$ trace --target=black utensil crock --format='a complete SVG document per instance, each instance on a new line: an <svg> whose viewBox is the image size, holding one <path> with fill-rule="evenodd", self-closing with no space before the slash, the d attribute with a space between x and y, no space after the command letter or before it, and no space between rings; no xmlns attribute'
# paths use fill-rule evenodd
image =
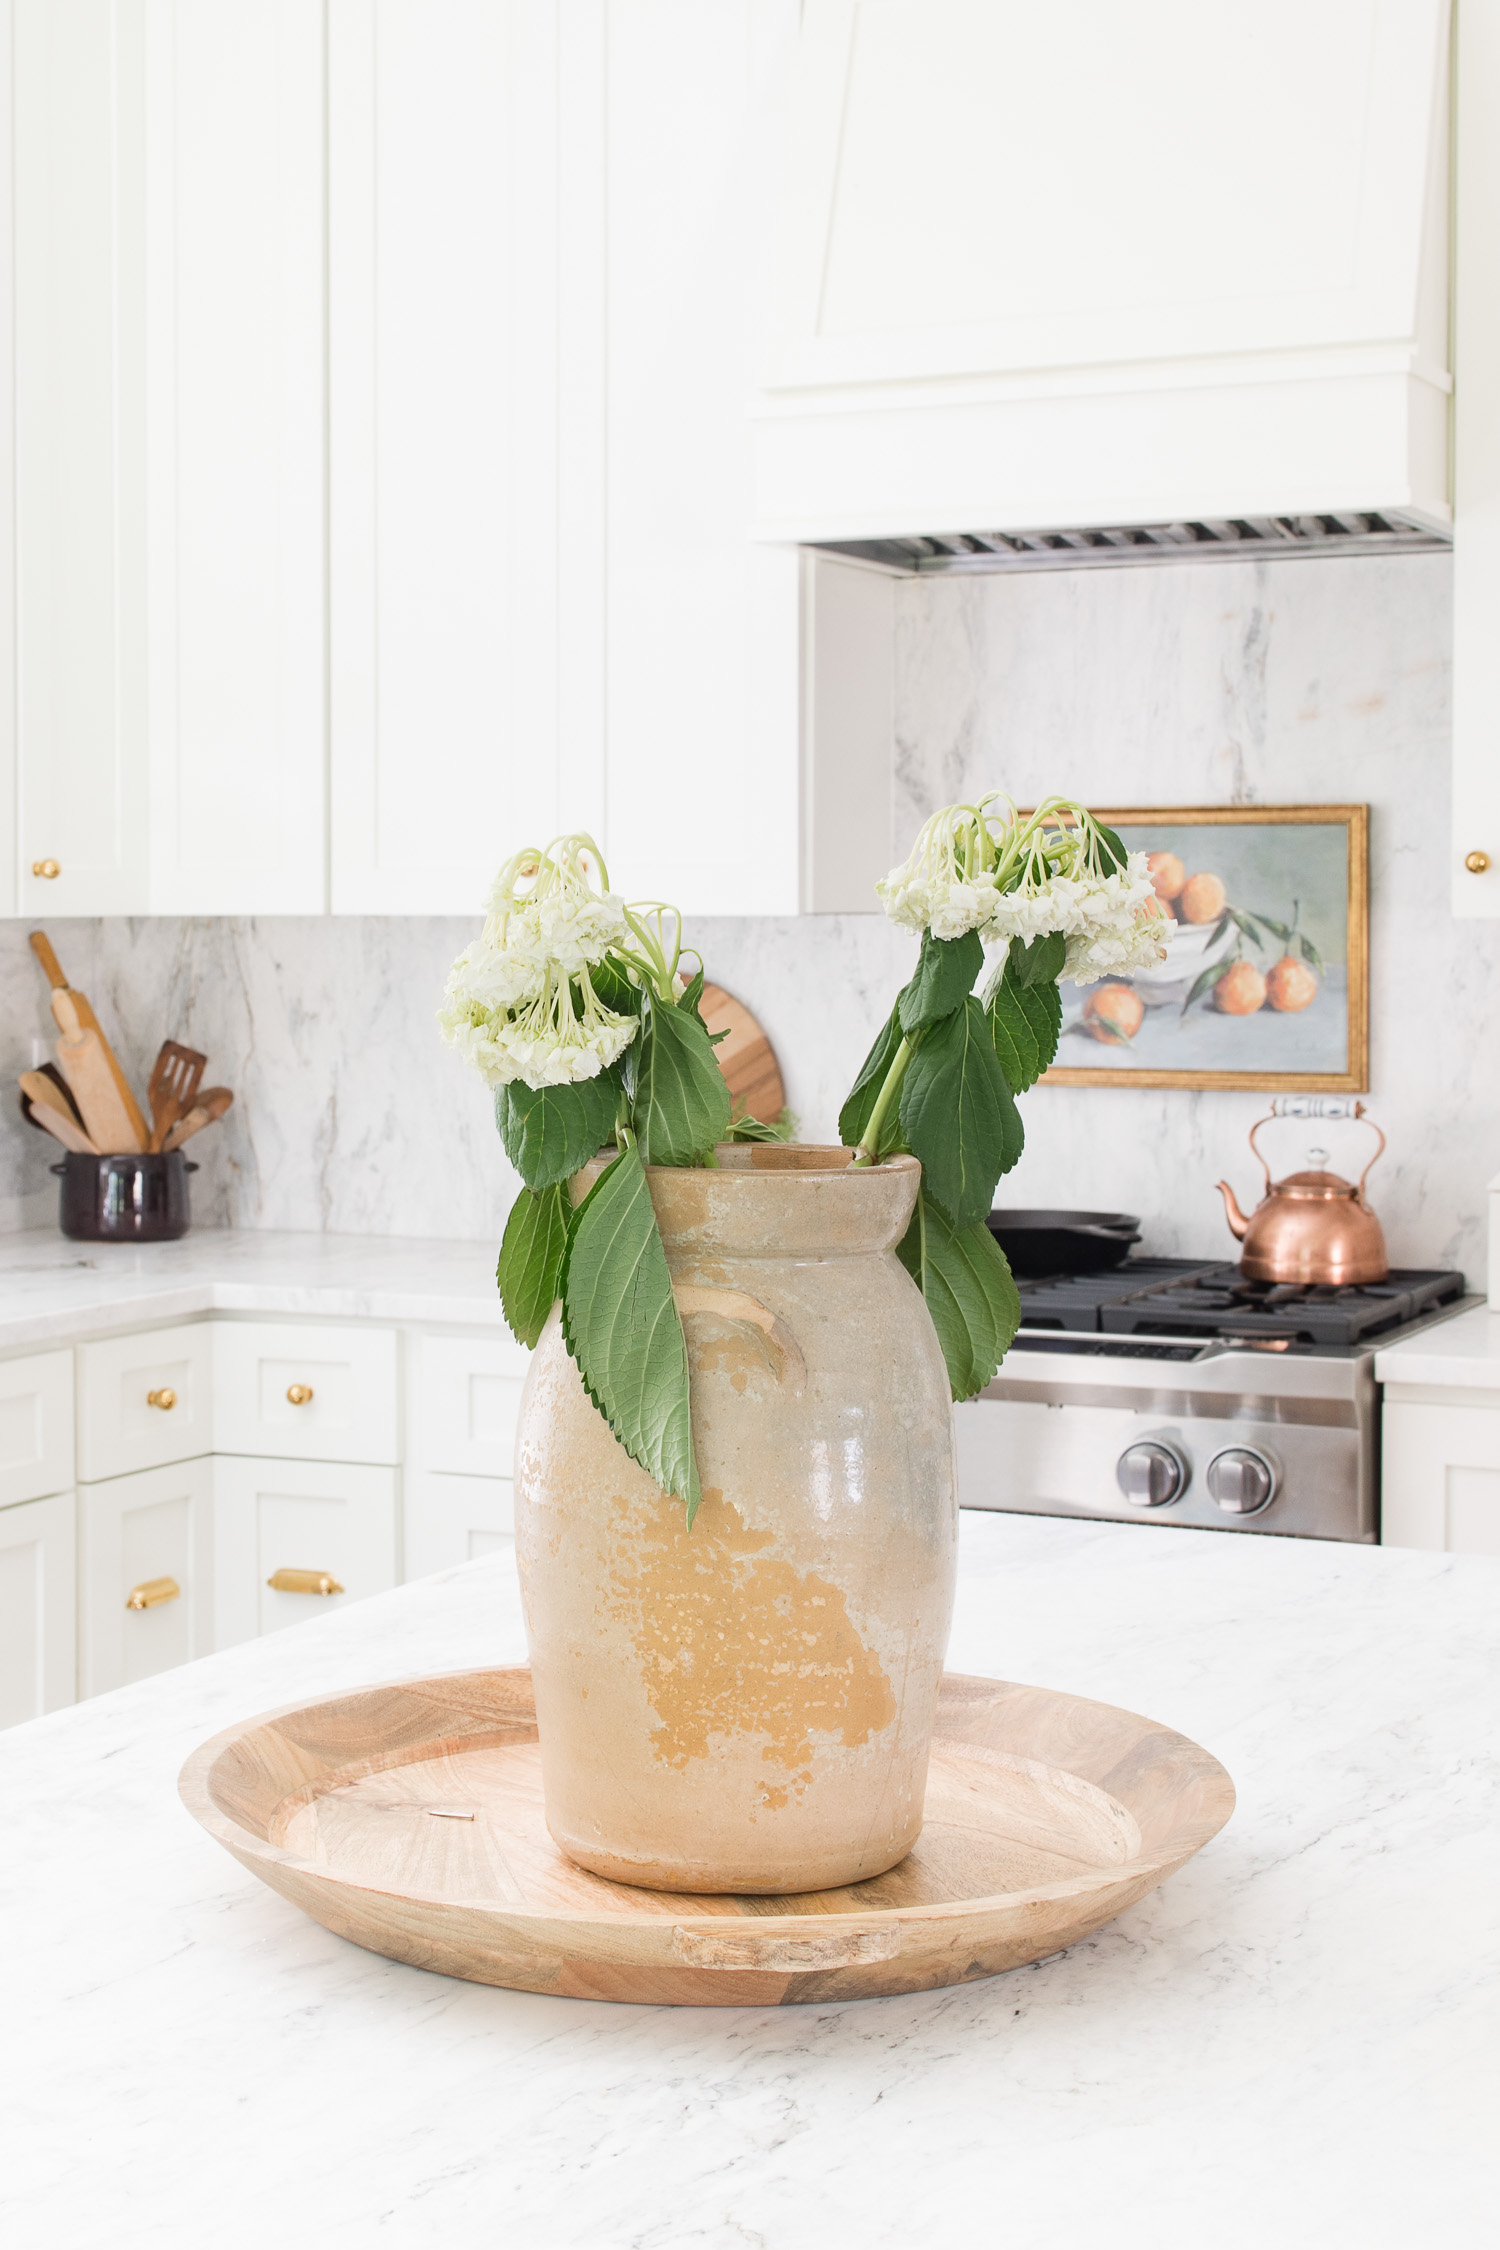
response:
<svg viewBox="0 0 1500 2250"><path fill-rule="evenodd" d="M94 1155L69 1151L63 1162L50 1168L61 1178L60 1227L65 1236L76 1240L142 1243L175 1240L188 1233L190 1222L188 1174L199 1169L179 1152Z"/></svg>

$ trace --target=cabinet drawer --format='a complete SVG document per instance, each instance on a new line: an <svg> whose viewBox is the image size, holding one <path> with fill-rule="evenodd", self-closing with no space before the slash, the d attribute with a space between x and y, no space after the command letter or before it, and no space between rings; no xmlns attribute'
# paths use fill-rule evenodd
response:
<svg viewBox="0 0 1500 2250"><path fill-rule="evenodd" d="M12 1726L74 1702L76 1693L75 1638L75 1538L74 1495L70 1492L0 1510L0 1727Z"/></svg>
<svg viewBox="0 0 1500 2250"><path fill-rule="evenodd" d="M65 1491L74 1481L72 1353L63 1350L0 1362L0 1507Z"/></svg>
<svg viewBox="0 0 1500 2250"><path fill-rule="evenodd" d="M214 1464L215 1616L218 1646L224 1647L311 1618L392 1587L396 1581L396 1471L350 1464L219 1457ZM283 1570L326 1576L339 1588L335 1593L277 1590L266 1582Z"/></svg>
<svg viewBox="0 0 1500 2250"><path fill-rule="evenodd" d="M91 1482L208 1454L213 1446L211 1332L207 1323L200 1322L146 1334L86 1344L79 1348L79 1477Z"/></svg>
<svg viewBox="0 0 1500 2250"><path fill-rule="evenodd" d="M410 1471L406 1474L403 1507L404 1579L408 1581L479 1558L513 1543L512 1480Z"/></svg>
<svg viewBox="0 0 1500 2250"><path fill-rule="evenodd" d="M468 1337L427 1336L417 1338L412 1353L411 1441L408 1458L422 1469L492 1478L511 1476L517 1414L530 1354L507 1336Z"/></svg>
<svg viewBox="0 0 1500 2250"><path fill-rule="evenodd" d="M1381 1539L1383 1544L1500 1556L1500 1408L1387 1402L1383 1412Z"/></svg>
<svg viewBox="0 0 1500 2250"><path fill-rule="evenodd" d="M85 1697L128 1684L209 1652L213 1645L212 1464L204 1457L79 1488L80 1688Z"/></svg>
<svg viewBox="0 0 1500 2250"><path fill-rule="evenodd" d="M393 1329L218 1321L212 1326L216 1452L312 1460L393 1464L397 1461L396 1335Z"/></svg>

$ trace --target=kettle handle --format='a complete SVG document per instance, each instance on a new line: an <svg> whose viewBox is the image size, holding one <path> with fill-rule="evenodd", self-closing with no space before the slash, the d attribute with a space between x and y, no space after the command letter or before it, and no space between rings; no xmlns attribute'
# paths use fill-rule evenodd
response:
<svg viewBox="0 0 1500 2250"><path fill-rule="evenodd" d="M1249 1132L1249 1145L1256 1158L1261 1164L1265 1181L1265 1193L1268 1197L1272 1190L1272 1178L1268 1163L1257 1144L1257 1135L1266 1122L1273 1121L1277 1113L1274 1108L1266 1116L1258 1119Z"/></svg>
<svg viewBox="0 0 1500 2250"><path fill-rule="evenodd" d="M1383 1131L1367 1116L1362 1119L1376 1134L1379 1145L1372 1154L1360 1176L1356 1192L1359 1200L1363 1204L1365 1183L1369 1172L1384 1152L1387 1144Z"/></svg>
<svg viewBox="0 0 1500 2250"><path fill-rule="evenodd" d="M1364 1102L1355 1102L1349 1111L1341 1104L1306 1104L1306 1114L1349 1115L1352 1120L1366 1123L1377 1136L1378 1145L1370 1157L1358 1181L1356 1195L1363 1203L1365 1183L1369 1172L1385 1151L1387 1143L1385 1134L1366 1113ZM1282 1116L1298 1114L1291 1104L1283 1105L1280 1101L1250 1129L1249 1144L1264 1171L1267 1195L1271 1192L1272 1184L1270 1169L1258 1145L1256 1136L1264 1124Z"/></svg>

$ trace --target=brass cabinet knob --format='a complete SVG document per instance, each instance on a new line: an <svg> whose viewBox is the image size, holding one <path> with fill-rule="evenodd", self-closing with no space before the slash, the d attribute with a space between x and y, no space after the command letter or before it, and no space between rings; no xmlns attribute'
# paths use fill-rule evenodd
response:
<svg viewBox="0 0 1500 2250"><path fill-rule="evenodd" d="M282 1568L274 1572L265 1583L272 1589L284 1592L330 1596L343 1594L345 1589L330 1573L323 1571L289 1568Z"/></svg>
<svg viewBox="0 0 1500 2250"><path fill-rule="evenodd" d="M1489 870L1490 864L1489 854L1481 850L1474 850L1467 854L1464 861L1465 869L1474 874L1482 874Z"/></svg>
<svg viewBox="0 0 1500 2250"><path fill-rule="evenodd" d="M171 1411L177 1403L177 1394L169 1385L160 1388L148 1391L146 1402L149 1408L154 1408L163 1411Z"/></svg>
<svg viewBox="0 0 1500 2250"><path fill-rule="evenodd" d="M294 1383L288 1387L286 1395L288 1402L295 1406L299 1406L311 1402L314 1396L313 1389L309 1384Z"/></svg>
<svg viewBox="0 0 1500 2250"><path fill-rule="evenodd" d="M171 1576L164 1576L137 1584L127 1596L125 1605L128 1610L144 1611L180 1598L181 1588Z"/></svg>
<svg viewBox="0 0 1500 2250"><path fill-rule="evenodd" d="M61 874L60 863L54 858L50 857L32 862L32 873L34 877L50 880L55 879Z"/></svg>

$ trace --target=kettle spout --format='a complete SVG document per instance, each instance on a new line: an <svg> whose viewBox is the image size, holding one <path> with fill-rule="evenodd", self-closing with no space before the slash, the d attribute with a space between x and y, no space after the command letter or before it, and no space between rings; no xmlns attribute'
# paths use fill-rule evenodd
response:
<svg viewBox="0 0 1500 2250"><path fill-rule="evenodd" d="M1236 1240L1243 1240L1249 1225L1249 1220L1239 1207L1233 1191L1227 1182L1221 1180L1216 1185L1224 1200L1226 1220Z"/></svg>

